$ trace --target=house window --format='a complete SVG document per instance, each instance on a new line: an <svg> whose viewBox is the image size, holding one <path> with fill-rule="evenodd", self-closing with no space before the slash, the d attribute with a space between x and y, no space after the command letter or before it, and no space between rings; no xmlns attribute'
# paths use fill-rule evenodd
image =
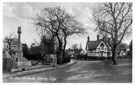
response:
<svg viewBox="0 0 135 85"><path fill-rule="evenodd" d="M101 47L101 50L104 50L104 47Z"/></svg>
<svg viewBox="0 0 135 85"><path fill-rule="evenodd" d="M100 48L98 48L98 51L100 51Z"/></svg>
<svg viewBox="0 0 135 85"><path fill-rule="evenodd" d="M105 51L107 51L107 48L105 48Z"/></svg>
<svg viewBox="0 0 135 85"><path fill-rule="evenodd" d="M102 43L99 45L101 46L101 50L104 50L104 44Z"/></svg>

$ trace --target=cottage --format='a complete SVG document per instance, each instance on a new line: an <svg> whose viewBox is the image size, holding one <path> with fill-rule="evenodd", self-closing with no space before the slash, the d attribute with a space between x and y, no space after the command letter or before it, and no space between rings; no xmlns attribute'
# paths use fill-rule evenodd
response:
<svg viewBox="0 0 135 85"><path fill-rule="evenodd" d="M108 55L112 52L110 52L111 48L109 44L106 39L108 38L105 38L99 39L99 35L97 35L97 40L95 41L90 41L89 36L88 37L86 45L86 52L87 56L91 56L102 57L108 57L111 55Z"/></svg>
<svg viewBox="0 0 135 85"><path fill-rule="evenodd" d="M122 43L118 45L117 50L118 56L123 56L127 54L128 46L127 44L123 43Z"/></svg>

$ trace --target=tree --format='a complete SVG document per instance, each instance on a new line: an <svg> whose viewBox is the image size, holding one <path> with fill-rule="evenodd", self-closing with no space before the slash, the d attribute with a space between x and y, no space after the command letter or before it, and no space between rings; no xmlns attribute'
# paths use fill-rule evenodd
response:
<svg viewBox="0 0 135 85"><path fill-rule="evenodd" d="M57 39L56 41L58 42L57 53L58 56L64 56L65 54L65 50L67 42L67 37L74 34L83 34L85 31L81 23L78 22L73 16L69 14L63 9L59 7L52 7L54 8L49 7L47 8L42 9L40 14L38 14L34 20L34 23L37 28L37 30L41 38L45 36L47 38L49 38L53 40L53 39Z"/></svg>
<svg viewBox="0 0 135 85"><path fill-rule="evenodd" d="M112 57L113 65L117 65L117 48L118 46L122 41L125 36L131 33L132 29L131 31L132 19L132 3L118 2L120 3L103 3L102 6L98 7L97 9L93 11L93 15L94 21L95 21L97 26L97 30L102 34L109 36L110 36L110 39L109 39L111 43L110 44L112 51Z"/></svg>
<svg viewBox="0 0 135 85"><path fill-rule="evenodd" d="M28 56L29 52L29 49L26 43L21 45L24 47L22 48L23 54L23 56L27 58L29 55Z"/></svg>
<svg viewBox="0 0 135 85"><path fill-rule="evenodd" d="M42 54L41 52L42 55L47 54L54 54L55 53L54 50L54 40L53 39L49 39L44 36L42 40L41 41L41 48Z"/></svg>

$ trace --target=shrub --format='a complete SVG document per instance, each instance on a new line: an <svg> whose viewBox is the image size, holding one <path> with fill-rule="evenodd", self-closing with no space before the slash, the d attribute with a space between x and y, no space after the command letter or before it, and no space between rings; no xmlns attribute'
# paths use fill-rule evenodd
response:
<svg viewBox="0 0 135 85"><path fill-rule="evenodd" d="M12 71L13 63L12 59L10 58L3 58L3 72L11 72Z"/></svg>
<svg viewBox="0 0 135 85"><path fill-rule="evenodd" d="M132 56L128 55L123 55L125 56L118 56L118 59L132 59Z"/></svg>
<svg viewBox="0 0 135 85"><path fill-rule="evenodd" d="M81 54L76 57L78 58L86 58L86 55L82 54Z"/></svg>
<svg viewBox="0 0 135 85"><path fill-rule="evenodd" d="M29 60L43 60L43 57L39 54L30 54L27 56L30 56L26 58Z"/></svg>
<svg viewBox="0 0 135 85"><path fill-rule="evenodd" d="M90 59L93 60L103 60L107 58L103 57L91 56Z"/></svg>
<svg viewBox="0 0 135 85"><path fill-rule="evenodd" d="M70 62L70 56L72 56L66 53L64 57L63 56L59 57L58 58L57 60L59 61L57 63L59 64L63 64L69 62ZM60 61L61 61L61 62L60 63Z"/></svg>

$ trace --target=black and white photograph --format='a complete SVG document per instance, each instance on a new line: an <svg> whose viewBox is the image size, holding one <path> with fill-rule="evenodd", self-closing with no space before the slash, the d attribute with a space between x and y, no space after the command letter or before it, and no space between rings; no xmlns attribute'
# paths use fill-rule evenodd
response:
<svg viewBox="0 0 135 85"><path fill-rule="evenodd" d="M2 44L1 48L2 56L2 82L5 83L133 83L133 68L132 70L133 61L132 57L133 57L132 49L133 39L133 25L132 27L133 19L133 2L70 2L34 2L34 0L30 2L6 2L2 1L2 26L2 38L1 40Z"/></svg>

